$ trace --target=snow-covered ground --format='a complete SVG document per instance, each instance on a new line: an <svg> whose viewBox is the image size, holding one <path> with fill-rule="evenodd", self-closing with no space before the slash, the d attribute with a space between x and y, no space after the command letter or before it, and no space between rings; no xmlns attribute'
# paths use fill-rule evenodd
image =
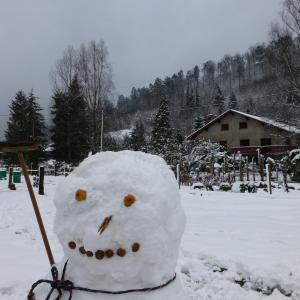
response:
<svg viewBox="0 0 300 300"><path fill-rule="evenodd" d="M208 299L219 300L268 299L272 300L291 299L300 299L300 190L295 190L287 194L280 190L275 190L273 196L261 191L255 194L246 194L219 192L207 192L195 191L188 188L182 188L181 192L183 206L187 216L187 225L182 244L182 249L178 269L187 291L192 299L204 300ZM26 294L31 284L48 272L48 262L40 236L25 184L17 184L17 191L8 191L6 181L0 181L0 300L17 300L26 298ZM52 229L55 211L52 199L59 177L46 177L46 196L38 196L38 200L55 258L58 262L62 256L62 250Z"/></svg>

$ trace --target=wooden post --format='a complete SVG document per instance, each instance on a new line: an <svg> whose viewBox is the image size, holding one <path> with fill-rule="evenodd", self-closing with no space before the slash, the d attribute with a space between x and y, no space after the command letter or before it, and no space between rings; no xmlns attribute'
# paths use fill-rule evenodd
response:
<svg viewBox="0 0 300 300"><path fill-rule="evenodd" d="M257 151L258 165L260 161L260 148L259 148L255 151Z"/></svg>
<svg viewBox="0 0 300 300"><path fill-rule="evenodd" d="M286 166L284 165L282 165L283 180L283 184L284 188L287 193L289 192L287 180L287 175Z"/></svg>
<svg viewBox="0 0 300 300"><path fill-rule="evenodd" d="M39 195L44 195L44 168L45 167L41 166L39 168Z"/></svg>
<svg viewBox="0 0 300 300"><path fill-rule="evenodd" d="M240 177L240 181L244 181L243 172L243 170L242 157L240 154L239 169Z"/></svg>
<svg viewBox="0 0 300 300"><path fill-rule="evenodd" d="M266 172L267 178L268 190L271 195L272 193L271 178L271 171L270 164L266 164Z"/></svg>
<svg viewBox="0 0 300 300"><path fill-rule="evenodd" d="M259 161L259 170L261 178L261 181L264 181L264 159L262 155L261 154Z"/></svg>
<svg viewBox="0 0 300 300"><path fill-rule="evenodd" d="M8 187L11 191L12 190L13 182L12 183L13 179L12 181L13 173L13 169L14 171L13 167L9 167L8 172Z"/></svg>
<svg viewBox="0 0 300 300"><path fill-rule="evenodd" d="M235 170L236 160L236 153L234 153L233 162L233 173L234 171L233 176L235 182L236 180L236 174Z"/></svg>

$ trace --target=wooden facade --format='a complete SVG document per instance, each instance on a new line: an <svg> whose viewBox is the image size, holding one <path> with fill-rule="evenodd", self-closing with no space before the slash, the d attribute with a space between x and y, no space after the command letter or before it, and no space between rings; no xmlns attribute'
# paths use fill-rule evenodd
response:
<svg viewBox="0 0 300 300"><path fill-rule="evenodd" d="M298 128L274 121L269 119L248 114L234 110L228 110L212 120L204 126L187 137L188 140L195 140L200 139L209 140L220 144L233 152L239 152L246 155L254 155L259 147L265 154L283 153L300 145L300 129Z"/></svg>

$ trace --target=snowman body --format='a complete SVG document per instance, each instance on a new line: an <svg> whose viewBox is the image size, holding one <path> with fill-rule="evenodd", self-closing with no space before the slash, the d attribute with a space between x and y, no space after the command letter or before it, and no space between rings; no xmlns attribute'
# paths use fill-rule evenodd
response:
<svg viewBox="0 0 300 300"><path fill-rule="evenodd" d="M173 173L166 164L164 160L159 157L139 152L123 151L121 152L105 152L93 155L82 162L58 187L54 198L56 207L55 230L65 253L65 257L57 267L61 275L64 264L68 259L65 279L71 281L76 286L99 291L120 292L131 290L136 290L136 292L115 295L74 290L72 300L130 299L143 300L156 300L168 298L175 300L184 300L186 297L179 278L174 279L181 239L185 225L185 216L182 208L177 184ZM50 290L49 286L42 284L35 289L36 300L44 300ZM69 293L65 292L60 299L69 299ZM58 294L54 291L51 299L55 299ZM147 291L141 291L147 288L152 289Z"/></svg>

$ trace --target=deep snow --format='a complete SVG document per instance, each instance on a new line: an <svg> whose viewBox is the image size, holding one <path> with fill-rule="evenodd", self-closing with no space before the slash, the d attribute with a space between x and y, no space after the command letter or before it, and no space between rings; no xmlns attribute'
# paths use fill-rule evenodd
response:
<svg viewBox="0 0 300 300"><path fill-rule="evenodd" d="M268 299L272 300L291 299L300 299L300 191L296 190L286 194L281 190L277 190L271 195L261 191L256 194L246 194L219 192L207 192L195 191L188 188L182 188L181 193L183 206L187 216L187 226L183 238L178 270L191 299L206 300L210 299L219 300ZM17 191L8 191L6 181L0 181L0 300L13 300L25 299L28 290L32 283L48 272L48 262L39 233L27 191L24 183L17 185ZM62 178L58 177L46 177L46 196L38 196L38 200L48 233L56 261L60 260L64 254L53 231L53 226L55 209L53 203L54 192L57 184ZM267 293L276 286L279 287L269 296L256 291L260 289ZM234 282L247 280L243 287ZM282 293L289 294L293 292L292 297L285 297Z"/></svg>

